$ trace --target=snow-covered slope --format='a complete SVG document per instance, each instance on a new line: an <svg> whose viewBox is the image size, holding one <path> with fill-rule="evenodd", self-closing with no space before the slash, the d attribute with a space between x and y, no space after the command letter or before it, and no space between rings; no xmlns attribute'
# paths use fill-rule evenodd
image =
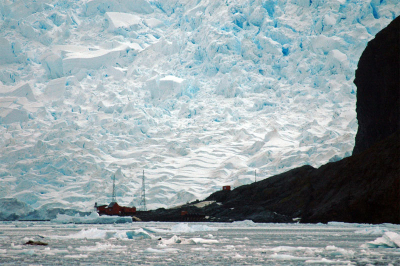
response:
<svg viewBox="0 0 400 266"><path fill-rule="evenodd" d="M226 185L236 186L252 182L256 170L258 180L304 164L316 166L351 155L357 126L355 109L356 87L352 84L358 60L368 41L400 13L399 0L249 0L181 0L130 1L126 0L44 0L30 1L4 0L0 4L0 198L15 198L35 208L68 207L90 210L95 202L105 203L110 201L113 173L117 172L117 199L122 204L139 204L142 170L145 169L148 208L171 206L202 198Z"/></svg>

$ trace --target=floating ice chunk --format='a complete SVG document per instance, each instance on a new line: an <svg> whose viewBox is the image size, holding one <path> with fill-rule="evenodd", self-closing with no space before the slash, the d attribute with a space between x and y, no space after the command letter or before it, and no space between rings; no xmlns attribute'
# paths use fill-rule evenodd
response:
<svg viewBox="0 0 400 266"><path fill-rule="evenodd" d="M78 213L74 216L72 216L61 214L57 214L56 218L52 220L52 222L66 224L66 223L87 224L103 224L124 223L128 223L132 222L132 218L128 216L127 217L115 216L99 216L97 212L92 212L90 215L81 217Z"/></svg>
<svg viewBox="0 0 400 266"><path fill-rule="evenodd" d="M243 241L247 241L251 240L247 237L242 237L244 238L233 238L234 240Z"/></svg>
<svg viewBox="0 0 400 266"><path fill-rule="evenodd" d="M141 19L139 16L127 13L115 12L107 12L105 16L109 22L109 30L113 31L118 29L120 28L128 30L136 30L138 29L140 24L141 24Z"/></svg>
<svg viewBox="0 0 400 266"><path fill-rule="evenodd" d="M173 236L169 239L161 239L160 244L161 245L167 245L176 244L180 244L182 243L182 239L179 237L175 235Z"/></svg>
<svg viewBox="0 0 400 266"><path fill-rule="evenodd" d="M342 248L339 248L333 245L332 245L325 247L325 250L329 252L330 255L334 256L338 256L353 257L355 253L355 252L351 250L347 250Z"/></svg>
<svg viewBox="0 0 400 266"><path fill-rule="evenodd" d="M217 228L213 228L206 225L198 225L194 224L190 226L186 223L180 223L171 227L171 232L177 232L186 233L200 231L215 231L219 230Z"/></svg>
<svg viewBox="0 0 400 266"><path fill-rule="evenodd" d="M155 237L141 228L140 229L132 231L127 231L126 234L129 240L130 239L154 239Z"/></svg>
<svg viewBox="0 0 400 266"><path fill-rule="evenodd" d="M126 246L114 245L110 243L99 243L97 242L95 246L82 246L78 248L75 248L79 251L88 252L99 252L110 251L114 251L118 252L126 250L127 248Z"/></svg>
<svg viewBox="0 0 400 266"><path fill-rule="evenodd" d="M190 241L191 243L196 244L215 244L219 243L219 241L214 239L210 239L196 238L191 238Z"/></svg>
<svg viewBox="0 0 400 266"><path fill-rule="evenodd" d="M355 265L357 264L351 261L345 261L335 260L331 260L324 258L320 258L322 259L314 259L306 260L305 263L310 264L319 264L317 265L324 264L341 265Z"/></svg>
<svg viewBox="0 0 400 266"><path fill-rule="evenodd" d="M235 256L234 254L233 258L237 259L241 259L246 257L244 256L243 256L237 253L235 253Z"/></svg>
<svg viewBox="0 0 400 266"><path fill-rule="evenodd" d="M370 235L383 235L386 231L387 233L388 229L377 226L377 227L366 228L359 230L355 231L355 234Z"/></svg>
<svg viewBox="0 0 400 266"><path fill-rule="evenodd" d="M297 261L306 261L314 258L310 257L301 257L290 255L284 254L280 254L274 253L274 254L269 256L269 258L276 260L280 260Z"/></svg>
<svg viewBox="0 0 400 266"><path fill-rule="evenodd" d="M255 224L252 220L246 220L242 221L236 221L231 224L236 227L236 226L245 227L251 227L256 226L256 222Z"/></svg>
<svg viewBox="0 0 400 266"><path fill-rule="evenodd" d="M283 246L279 246L277 247L276 247L268 249L266 250L270 250L276 253L279 252L292 252L301 250L302 251L308 248L304 247L299 247Z"/></svg>
<svg viewBox="0 0 400 266"><path fill-rule="evenodd" d="M88 258L88 255L86 254L78 254L76 255L66 255L63 257L68 258L79 259L84 258Z"/></svg>
<svg viewBox="0 0 400 266"><path fill-rule="evenodd" d="M212 239L195 238L185 239L178 236L175 235L169 239L162 239L159 244L160 246L164 246L174 244L194 245L199 244L216 244L220 242L219 241L214 239Z"/></svg>
<svg viewBox="0 0 400 266"><path fill-rule="evenodd" d="M88 229L84 229L77 233L64 237L64 238L77 239L105 239L107 234L108 233L104 230L100 230L96 228L92 228Z"/></svg>
<svg viewBox="0 0 400 266"><path fill-rule="evenodd" d="M392 232L388 231L390 232L385 232L383 236L378 238L375 240L367 243L366 246L366 247L375 248L381 247L386 248L400 248L400 235L394 232Z"/></svg>
<svg viewBox="0 0 400 266"><path fill-rule="evenodd" d="M35 250L33 249L25 249L17 253L20 254L29 255L33 255L35 254Z"/></svg>
<svg viewBox="0 0 400 266"><path fill-rule="evenodd" d="M142 252L147 253L157 253L161 254L168 253L178 253L179 250L178 249L168 248L160 249L148 248Z"/></svg>

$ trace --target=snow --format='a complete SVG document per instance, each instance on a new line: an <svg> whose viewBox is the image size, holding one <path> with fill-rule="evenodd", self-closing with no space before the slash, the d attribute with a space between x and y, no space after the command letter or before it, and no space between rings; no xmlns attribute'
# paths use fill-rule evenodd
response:
<svg viewBox="0 0 400 266"><path fill-rule="evenodd" d="M106 0L47 0L43 1L6 1L0 5L0 148L0 198L13 198L43 211L56 207L91 212L94 203L107 204L111 199L113 173L122 169L116 181L117 202L130 207L140 203L141 173L145 169L147 209L181 205L189 201L203 198L227 185L236 186L253 182L255 169L260 180L305 164L317 167L331 160L338 160L351 154L357 129L355 108L356 88L353 82L358 60L368 41L400 14L400 3L396 1L310 1L306 0L244 1Z"/></svg>

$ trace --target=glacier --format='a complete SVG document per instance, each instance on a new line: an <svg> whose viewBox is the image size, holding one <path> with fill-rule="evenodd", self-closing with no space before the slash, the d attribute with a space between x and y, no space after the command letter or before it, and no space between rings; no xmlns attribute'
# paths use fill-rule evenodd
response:
<svg viewBox="0 0 400 266"><path fill-rule="evenodd" d="M0 198L16 199L18 204L36 209L69 208L91 211L95 202L109 203L112 191L112 177L115 172L117 201L124 205L138 205L140 200L141 176L145 169L148 209L174 206L205 197L225 185L237 186L253 182L255 170L259 180L305 164L317 167L329 161L336 161L351 154L357 129L355 108L356 90L353 80L358 60L368 41L400 14L400 3L396 0L334 0L330 1L288 0L211 1L177 0L130 1L126 0L49 0L25 1L5 0L0 3Z"/></svg>

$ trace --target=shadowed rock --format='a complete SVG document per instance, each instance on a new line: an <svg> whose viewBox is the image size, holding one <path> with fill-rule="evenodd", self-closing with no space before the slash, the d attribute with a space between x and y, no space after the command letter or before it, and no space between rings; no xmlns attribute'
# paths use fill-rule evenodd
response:
<svg viewBox="0 0 400 266"><path fill-rule="evenodd" d="M399 103L400 93L400 18L399 16L384 29L378 33L374 39L369 42L359 61L354 82L357 87L357 116L359 127L356 137L356 141L353 154L359 153L365 150L371 146L376 142L382 140L400 129L400 105Z"/></svg>

